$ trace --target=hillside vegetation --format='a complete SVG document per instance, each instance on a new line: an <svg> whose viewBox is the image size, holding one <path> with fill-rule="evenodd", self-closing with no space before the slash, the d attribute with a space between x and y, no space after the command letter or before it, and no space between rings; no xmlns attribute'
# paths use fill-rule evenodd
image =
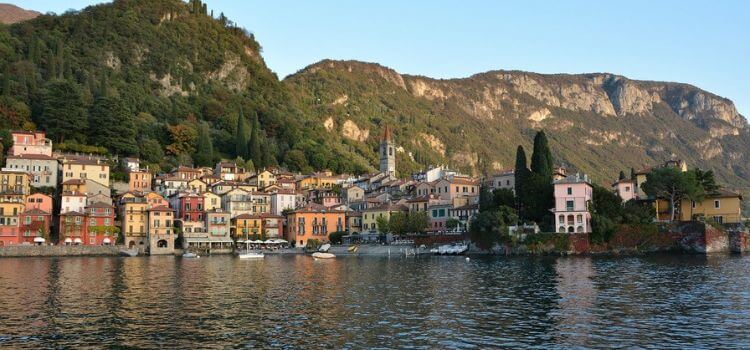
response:
<svg viewBox="0 0 750 350"><path fill-rule="evenodd" d="M687 84L636 81L612 74L549 75L512 71L492 71L461 79L440 80L402 74L373 63L322 60L281 81L265 66L258 41L222 14L212 13L201 1L157 0L119 0L60 15L46 15L0 28L0 134L15 128L40 128L47 131L58 149L139 156L151 165L166 169L178 164L209 165L221 158L243 157L256 167L280 165L299 171L328 170L359 173L375 171L377 142L385 124L391 125L398 148L398 170L402 175L431 164L447 164L477 175L512 167L517 144L529 148L535 131L545 129L556 164L588 173L599 183L608 183L621 171L651 165L672 158L684 158L689 165L714 170L720 183L745 191L750 184L750 134L745 118L738 114L732 102Z"/></svg>

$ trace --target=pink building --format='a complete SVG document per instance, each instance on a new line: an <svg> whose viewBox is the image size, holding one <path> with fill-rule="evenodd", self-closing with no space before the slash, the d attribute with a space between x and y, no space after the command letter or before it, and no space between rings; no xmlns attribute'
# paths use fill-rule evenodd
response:
<svg viewBox="0 0 750 350"><path fill-rule="evenodd" d="M591 232L591 215L588 209L589 204L592 200L593 190L587 175L575 174L554 182L554 195L555 199L554 218L556 224L557 232L580 233L587 233Z"/></svg>
<svg viewBox="0 0 750 350"><path fill-rule="evenodd" d="M25 209L27 210L34 209L38 209L44 211L48 213L52 213L53 207L52 197L41 193L38 193L27 196Z"/></svg>
<svg viewBox="0 0 750 350"><path fill-rule="evenodd" d="M626 202L633 199L637 199L637 194L635 190L635 181L627 179L623 179L625 180L620 180L612 185L613 192L619 195L623 202Z"/></svg>
<svg viewBox="0 0 750 350"><path fill-rule="evenodd" d="M12 134L13 144L9 151L9 155L13 156L26 155L43 155L51 157L52 153L52 144L51 140L47 139L45 133L41 131L15 131L10 134Z"/></svg>
<svg viewBox="0 0 750 350"><path fill-rule="evenodd" d="M36 208L32 208L25 210L19 217L20 221L19 232L19 243L30 243L28 244L44 243L48 242L52 217L51 211L47 211ZM44 239L44 241L39 241L40 237Z"/></svg>
<svg viewBox="0 0 750 350"><path fill-rule="evenodd" d="M442 200L452 200L455 198L465 196L478 196L479 192L479 180L463 177L456 176L450 179L442 179L437 181L434 185L434 194L437 194Z"/></svg>

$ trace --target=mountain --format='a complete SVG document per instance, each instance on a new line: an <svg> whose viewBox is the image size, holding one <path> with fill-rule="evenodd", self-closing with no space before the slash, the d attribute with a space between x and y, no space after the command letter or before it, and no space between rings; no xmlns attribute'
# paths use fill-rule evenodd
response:
<svg viewBox="0 0 750 350"><path fill-rule="evenodd" d="M26 10L12 4L0 3L0 23L5 24L11 24L22 21L28 20L36 17L40 15L37 11Z"/></svg>
<svg viewBox="0 0 750 350"><path fill-rule="evenodd" d="M318 120L330 125L330 133L372 144L383 123L397 126L393 128L396 140L404 149L406 157L433 162L444 160L467 170L480 170L488 173L513 166L516 145L521 144L529 150L534 130L545 129L557 162L574 170L587 172L602 184L615 178L620 170L638 169L674 158L685 159L689 165L714 170L722 182L733 187L746 187L750 178L750 129L745 118L739 114L731 101L687 84L633 80L613 74L540 74L516 71L491 71L466 78L441 80L402 74L380 65L362 62L326 60L309 66L283 81L302 98L300 102L317 105L313 110Z"/></svg>
<svg viewBox="0 0 750 350"><path fill-rule="evenodd" d="M530 153L532 135L539 129L546 130L557 163L576 171L587 172L603 185L616 177L620 170L643 167L674 158L683 158L690 165L714 170L720 182L741 189L750 189L750 128L730 101L687 84L639 81L612 74L550 75L513 71L491 71L466 78L442 80L402 74L373 63L322 60L280 81L263 60L262 49L252 33L238 27L223 14L214 14L199 0L118 0L59 15L46 14L7 26L0 24L0 137L8 148L8 130L16 128L39 128L47 131L59 150L139 156L154 169L167 169L179 164L209 165L220 158L243 157L258 167L280 164L296 171L328 170L359 173L377 170L377 142L385 124L391 125L398 148L397 170L403 175L431 164L448 164L478 175L512 167L517 144L524 145ZM213 153L197 145L210 145Z"/></svg>

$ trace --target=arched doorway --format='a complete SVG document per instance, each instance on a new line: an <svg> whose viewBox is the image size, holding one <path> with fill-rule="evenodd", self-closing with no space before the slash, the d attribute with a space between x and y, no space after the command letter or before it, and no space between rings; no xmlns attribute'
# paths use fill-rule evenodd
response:
<svg viewBox="0 0 750 350"><path fill-rule="evenodd" d="M129 244L129 248L132 249L134 248L136 243L134 242L136 241L130 241Z"/></svg>
<svg viewBox="0 0 750 350"><path fill-rule="evenodd" d="M583 228L584 227L579 225L576 230L578 233L582 233L584 232Z"/></svg>
<svg viewBox="0 0 750 350"><path fill-rule="evenodd" d="M574 228L575 227L572 226L568 227L568 233L574 233Z"/></svg>
<svg viewBox="0 0 750 350"><path fill-rule="evenodd" d="M157 241L157 247L160 248L166 248L168 245L167 241L162 239L162 240Z"/></svg>

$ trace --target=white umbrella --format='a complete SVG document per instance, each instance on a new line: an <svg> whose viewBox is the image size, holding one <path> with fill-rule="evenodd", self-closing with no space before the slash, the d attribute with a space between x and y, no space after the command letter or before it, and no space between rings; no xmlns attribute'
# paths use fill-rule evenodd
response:
<svg viewBox="0 0 750 350"><path fill-rule="evenodd" d="M74 241L75 244L81 244L82 242L83 241L79 238L75 238Z"/></svg>
<svg viewBox="0 0 750 350"><path fill-rule="evenodd" d="M103 244L110 244L111 242L111 240L107 237L106 236L103 240Z"/></svg>
<svg viewBox="0 0 750 350"><path fill-rule="evenodd" d="M66 243L71 243L73 242L71 238L67 238L63 241Z"/></svg>
<svg viewBox="0 0 750 350"><path fill-rule="evenodd" d="M44 243L46 240L42 237L35 237L34 240L35 243Z"/></svg>

